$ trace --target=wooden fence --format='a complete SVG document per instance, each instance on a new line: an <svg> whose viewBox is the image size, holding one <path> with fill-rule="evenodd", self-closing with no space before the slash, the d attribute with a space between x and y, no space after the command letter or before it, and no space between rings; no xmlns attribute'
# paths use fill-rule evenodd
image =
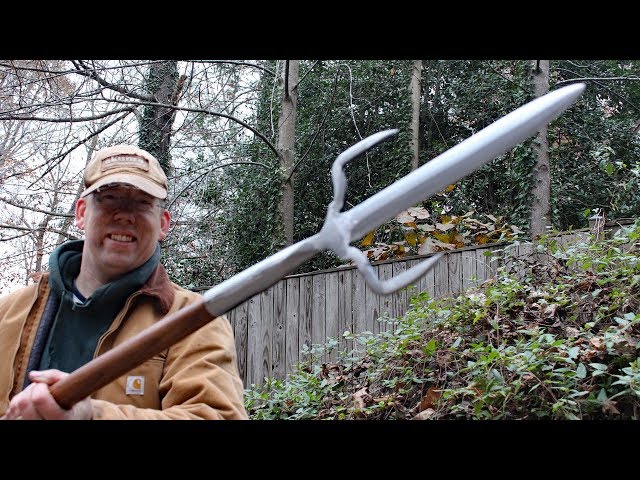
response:
<svg viewBox="0 0 640 480"><path fill-rule="evenodd" d="M324 356L323 360L331 360L337 351L348 351L354 346L342 336L345 331L360 333L367 331L376 333L388 327L389 323L378 321L382 317L398 318L406 312L412 292L428 291L434 298L454 294L493 275L501 260L485 256L486 252L506 247L495 244L481 247L472 247L451 251L414 285L412 290L405 289L387 296L376 295L365 283L363 277L354 266L285 277L270 288L252 297L228 313L228 317L234 329L240 372L246 386L263 384L265 376L284 379L303 358L301 352L304 346L325 344L330 336L339 342L336 352ZM372 265L379 279L389 279L429 256L422 256L383 262Z"/></svg>
<svg viewBox="0 0 640 480"><path fill-rule="evenodd" d="M394 294L383 296L375 294L365 283L363 277L355 267L346 267L286 277L270 288L246 301L227 314L234 329L238 358L238 365L246 387L253 384L262 386L265 377L283 379L294 370L297 363L305 359L301 352L304 346L324 345L330 337L338 341L338 348L332 352L323 354L323 362L335 359L338 351L351 351L353 340L343 338L343 332L363 333L367 331L375 333L391 328L391 323L380 321L382 317L399 318L407 312L412 295L426 290L433 297L454 296L472 286L476 286L494 275L498 267L533 251L530 243L496 244L468 247L447 252L434 268L413 285ZM380 279L388 279L415 265L431 255L374 263L373 268ZM581 229L557 237L562 244L590 235L590 229Z"/></svg>

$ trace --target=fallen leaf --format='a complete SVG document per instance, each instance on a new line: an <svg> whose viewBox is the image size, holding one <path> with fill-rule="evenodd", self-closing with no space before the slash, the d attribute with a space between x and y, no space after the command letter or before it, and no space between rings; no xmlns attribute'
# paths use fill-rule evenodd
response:
<svg viewBox="0 0 640 480"><path fill-rule="evenodd" d="M415 219L413 216L408 213L408 211L403 211L395 217L395 220L399 223L413 222Z"/></svg>
<svg viewBox="0 0 640 480"><path fill-rule="evenodd" d="M603 339L600 337L594 337L589 340L589 343L597 350L602 351L606 349Z"/></svg>
<svg viewBox="0 0 640 480"><path fill-rule="evenodd" d="M430 218L430 214L429 213L425 208L421 207L412 207L407 210L408 213L418 219L426 219Z"/></svg>
<svg viewBox="0 0 640 480"><path fill-rule="evenodd" d="M412 418L412 420L427 420L433 416L436 413L434 409L429 408L419 413Z"/></svg>
<svg viewBox="0 0 640 480"><path fill-rule="evenodd" d="M445 232L451 229L456 227L456 225L452 223L436 223L436 228L441 231Z"/></svg>
<svg viewBox="0 0 640 480"><path fill-rule="evenodd" d="M570 338L573 337L577 337L580 333L580 332L577 328L573 327L566 327L565 332L566 336Z"/></svg>
<svg viewBox="0 0 640 480"><path fill-rule="evenodd" d="M555 317L557 308L558 308L558 304L550 304L545 307L542 312L543 317L548 318L546 319Z"/></svg>
<svg viewBox="0 0 640 480"><path fill-rule="evenodd" d="M616 407L617 402L609 399L603 401L602 409L603 413L607 414L608 413L615 414L619 415L620 413Z"/></svg>
<svg viewBox="0 0 640 480"><path fill-rule="evenodd" d="M440 391L434 387L430 387L427 392L422 398L420 402L419 411L421 411L435 407L437 402L441 395Z"/></svg>
<svg viewBox="0 0 640 480"><path fill-rule="evenodd" d="M411 246L415 246L418 242L418 238L415 232L413 231L408 231L404 232L404 237L407 243Z"/></svg>
<svg viewBox="0 0 640 480"><path fill-rule="evenodd" d="M353 395L353 400L357 408L363 409L372 399L367 390L367 387L363 387L355 393Z"/></svg>
<svg viewBox="0 0 640 480"><path fill-rule="evenodd" d="M361 246L368 246L372 245L374 238L375 231L371 231L366 235L360 243Z"/></svg>

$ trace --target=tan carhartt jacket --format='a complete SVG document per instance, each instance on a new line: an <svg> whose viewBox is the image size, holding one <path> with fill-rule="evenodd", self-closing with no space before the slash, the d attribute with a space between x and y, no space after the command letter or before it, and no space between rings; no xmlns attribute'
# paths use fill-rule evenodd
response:
<svg viewBox="0 0 640 480"><path fill-rule="evenodd" d="M94 393L92 397L94 419L248 419L243 400L243 384L239 374L232 328L225 315L215 319L169 348ZM32 345L49 293L48 272L38 282L0 298L0 416L4 414L12 397L22 390ZM117 316L107 331L99 340L94 358L135 335L167 315L201 298L199 294L184 289L170 281L164 268L160 264L145 285L128 298L124 308Z"/></svg>

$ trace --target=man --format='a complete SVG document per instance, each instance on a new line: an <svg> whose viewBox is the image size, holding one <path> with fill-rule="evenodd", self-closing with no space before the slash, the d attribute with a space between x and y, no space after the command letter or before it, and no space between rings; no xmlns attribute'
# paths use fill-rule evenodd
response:
<svg viewBox="0 0 640 480"><path fill-rule="evenodd" d="M146 151L127 145L118 145L97 151L83 173L85 188L75 206L75 224L85 232L85 239L66 242L51 253L48 271L37 282L0 299L0 414L5 419L246 419L242 381L239 375L232 329L226 317L219 317L164 351L65 410L57 404L48 387L89 361L137 334L167 315L202 297L171 282L160 262L160 242L167 235L171 216L164 206L168 186L166 177L158 161Z"/></svg>

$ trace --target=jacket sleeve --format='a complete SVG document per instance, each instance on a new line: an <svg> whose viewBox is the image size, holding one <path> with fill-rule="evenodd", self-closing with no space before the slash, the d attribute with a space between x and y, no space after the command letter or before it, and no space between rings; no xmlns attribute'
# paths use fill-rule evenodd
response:
<svg viewBox="0 0 640 480"><path fill-rule="evenodd" d="M168 349L165 365L159 387L162 409L158 410L111 403L103 400L92 399L94 419L248 419L243 397L243 384L237 368L237 357L232 328L226 316L219 316Z"/></svg>

